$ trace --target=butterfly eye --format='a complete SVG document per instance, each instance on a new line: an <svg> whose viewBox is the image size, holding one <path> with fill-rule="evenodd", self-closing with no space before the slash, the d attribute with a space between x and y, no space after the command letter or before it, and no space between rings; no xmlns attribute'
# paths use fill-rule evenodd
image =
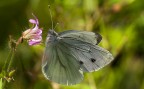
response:
<svg viewBox="0 0 144 89"><path fill-rule="evenodd" d="M84 63L81 61L78 62L82 65Z"/></svg>
<svg viewBox="0 0 144 89"><path fill-rule="evenodd" d="M93 63L97 60L93 58L89 59L92 61L90 62L94 62Z"/></svg>

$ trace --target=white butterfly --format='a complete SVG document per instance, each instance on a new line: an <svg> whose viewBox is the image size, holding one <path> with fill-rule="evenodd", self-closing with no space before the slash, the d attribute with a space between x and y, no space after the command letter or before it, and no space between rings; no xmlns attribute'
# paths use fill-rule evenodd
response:
<svg viewBox="0 0 144 89"><path fill-rule="evenodd" d="M93 32L82 31L70 30L59 33L57 33L53 30L49 30L46 42L46 46L44 55L42 61L42 71L46 78L57 83L65 85L73 85L79 83L83 78L83 72L91 72L96 71L108 64L114 59L111 53L108 51L102 48L97 45L101 40L102 39L101 35L93 33Z"/></svg>

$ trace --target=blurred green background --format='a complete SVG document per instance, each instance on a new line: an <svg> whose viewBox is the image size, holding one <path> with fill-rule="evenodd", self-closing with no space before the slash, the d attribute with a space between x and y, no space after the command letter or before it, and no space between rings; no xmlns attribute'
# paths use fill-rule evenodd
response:
<svg viewBox="0 0 144 89"><path fill-rule="evenodd" d="M39 18L40 25L43 29L43 43L38 46L28 46L27 41L18 46L12 65L11 70L16 70L13 76L14 80L13 80L6 84L5 89L144 89L144 0L0 0L0 71L1 71L10 49L8 48L9 35L12 35L14 39L18 39L21 35L21 33L31 26L28 21L32 16L32 12ZM111 52L115 58L113 62L107 66L100 70L92 73L85 73L85 77L83 81L79 84L72 86L62 86L45 79L41 71L41 63L43 52L45 46L44 43L47 35L48 29L51 29L51 24L50 17L48 9L48 5L51 5L51 9L53 17L54 24L59 23L59 24L55 30L59 32L71 29L80 30L84 30L96 32L100 33L102 35L103 39L99 45L103 47ZM0 88L1 86L1 78L0 80Z"/></svg>

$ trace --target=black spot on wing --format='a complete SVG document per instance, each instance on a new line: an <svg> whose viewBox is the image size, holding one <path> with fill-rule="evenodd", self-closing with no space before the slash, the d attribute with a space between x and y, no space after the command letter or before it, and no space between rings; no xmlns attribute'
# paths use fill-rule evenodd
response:
<svg viewBox="0 0 144 89"><path fill-rule="evenodd" d="M94 62L93 63L97 60L93 58L89 59L92 61L90 62Z"/></svg>
<svg viewBox="0 0 144 89"><path fill-rule="evenodd" d="M79 61L79 62L81 65L84 64L82 61Z"/></svg>

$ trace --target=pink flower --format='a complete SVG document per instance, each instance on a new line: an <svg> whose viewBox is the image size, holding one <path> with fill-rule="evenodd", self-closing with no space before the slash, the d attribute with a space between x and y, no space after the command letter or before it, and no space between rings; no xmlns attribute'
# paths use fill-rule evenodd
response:
<svg viewBox="0 0 144 89"><path fill-rule="evenodd" d="M29 45L35 45L40 44L42 40L42 35L41 37L42 33L42 29L39 28L39 23L37 18L33 15L35 18L36 19L30 19L29 22L35 25L33 26L35 27L28 29L22 33L22 38L28 40Z"/></svg>

